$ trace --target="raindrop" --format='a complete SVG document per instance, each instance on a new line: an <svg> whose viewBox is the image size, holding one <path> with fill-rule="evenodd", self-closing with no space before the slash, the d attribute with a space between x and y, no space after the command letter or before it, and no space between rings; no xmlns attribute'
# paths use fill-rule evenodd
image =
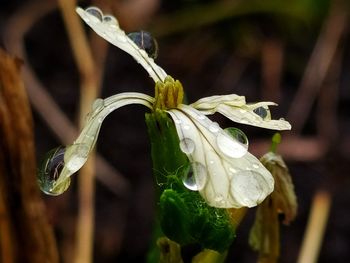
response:
<svg viewBox="0 0 350 263"><path fill-rule="evenodd" d="M95 7L89 7L85 9L85 13L86 12L97 19L98 21L102 22L103 18L103 14L101 10L99 8Z"/></svg>
<svg viewBox="0 0 350 263"><path fill-rule="evenodd" d="M103 23L106 24L116 26L118 26L118 22L117 20L114 16L110 15L107 15L103 16Z"/></svg>
<svg viewBox="0 0 350 263"><path fill-rule="evenodd" d="M183 128L185 130L190 130L190 126L188 125L183 125L182 129Z"/></svg>
<svg viewBox="0 0 350 263"><path fill-rule="evenodd" d="M104 106L104 100L100 98L98 98L93 102L92 107L92 111L94 111L94 112L98 110L103 108Z"/></svg>
<svg viewBox="0 0 350 263"><path fill-rule="evenodd" d="M239 158L246 154L248 149L248 139L246 135L240 130L236 128L227 128L217 136L217 145L220 150L226 155L230 157L237 158Z"/></svg>
<svg viewBox="0 0 350 263"><path fill-rule="evenodd" d="M181 140L179 145L182 152L186 153L184 154L189 154L193 153L193 152L195 149L195 145L194 141L188 138L185 138Z"/></svg>
<svg viewBox="0 0 350 263"><path fill-rule="evenodd" d="M249 145L248 139L244 132L237 128L231 127L224 129L224 131L241 143L247 146L248 149L248 143Z"/></svg>
<svg viewBox="0 0 350 263"><path fill-rule="evenodd" d="M205 166L198 162L193 162L190 167L188 171L182 179L184 186L190 190L195 191L199 191L203 189L206 184L207 180L207 171L205 167Z"/></svg>
<svg viewBox="0 0 350 263"><path fill-rule="evenodd" d="M128 37L141 49L145 50L146 52L150 57L154 59L157 57L158 53L158 44L156 40L149 32L145 31L139 31L137 32L133 32L128 34Z"/></svg>
<svg viewBox="0 0 350 263"><path fill-rule="evenodd" d="M253 168L258 169L260 167L259 164L255 163L251 166L253 166Z"/></svg>
<svg viewBox="0 0 350 263"><path fill-rule="evenodd" d="M41 190L45 193L49 195L59 195L66 191L70 184L70 178L68 178L64 181L58 185L55 185L60 176L62 170L65 164L64 161L64 156L66 148L61 146L48 152L45 158L42 162L39 169L38 178L38 183Z"/></svg>
<svg viewBox="0 0 350 263"><path fill-rule="evenodd" d="M173 121L177 124L181 124L182 122L180 119L176 119Z"/></svg>
<svg viewBox="0 0 350 263"><path fill-rule="evenodd" d="M239 200L243 206L251 207L255 206L263 200L266 195L263 193L266 193L270 187L268 183L262 177L258 172L251 170L247 171L242 171L238 173L232 178L231 191L232 196Z"/></svg>
<svg viewBox="0 0 350 263"><path fill-rule="evenodd" d="M268 108L269 107L265 107L261 106L261 107L256 108L252 111L264 120L270 120L271 118L270 112Z"/></svg>
<svg viewBox="0 0 350 263"><path fill-rule="evenodd" d="M220 128L218 124L219 123L214 122L210 124L209 129L211 132L216 133L220 130Z"/></svg>

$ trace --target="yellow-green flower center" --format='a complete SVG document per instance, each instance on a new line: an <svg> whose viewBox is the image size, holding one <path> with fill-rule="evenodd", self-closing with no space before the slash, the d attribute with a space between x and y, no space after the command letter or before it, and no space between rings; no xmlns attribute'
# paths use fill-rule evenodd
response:
<svg viewBox="0 0 350 263"><path fill-rule="evenodd" d="M170 76L169 75L165 78L164 82L158 81L155 86L155 98L154 109L166 110L168 109L175 108L180 104L182 103L184 94L183 87L179 80L175 80Z"/></svg>

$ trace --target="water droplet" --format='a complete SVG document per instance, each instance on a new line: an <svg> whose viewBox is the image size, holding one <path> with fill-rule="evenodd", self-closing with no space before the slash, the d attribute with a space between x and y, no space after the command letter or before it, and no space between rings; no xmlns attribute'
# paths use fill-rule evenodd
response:
<svg viewBox="0 0 350 263"><path fill-rule="evenodd" d="M195 191L199 191L203 189L207 181L207 171L205 167L205 166L200 163L196 162L193 162L189 168L188 171L183 178L183 182L184 186L190 190Z"/></svg>
<svg viewBox="0 0 350 263"><path fill-rule="evenodd" d="M116 18L114 16L110 15L107 15L103 16L103 23L106 24L114 26L118 27L116 26L118 26L118 22Z"/></svg>
<svg viewBox="0 0 350 263"><path fill-rule="evenodd" d="M185 130L190 130L190 126L188 125L184 125L181 127Z"/></svg>
<svg viewBox="0 0 350 263"><path fill-rule="evenodd" d="M253 168L258 169L260 167L259 164L255 163L251 166L253 166Z"/></svg>
<svg viewBox="0 0 350 263"><path fill-rule="evenodd" d="M156 40L149 32L145 31L139 31L137 32L133 32L128 34L128 37L141 49L145 50L146 52L150 57L154 59L157 57L158 53L158 44Z"/></svg>
<svg viewBox="0 0 350 263"><path fill-rule="evenodd" d="M269 108L266 106L261 106L259 107L254 109L253 112L257 115L264 120L271 120L271 114Z"/></svg>
<svg viewBox="0 0 350 263"><path fill-rule="evenodd" d="M68 178L64 181L58 185L55 185L60 176L62 170L65 164L64 161L64 156L66 148L61 146L48 152L42 162L39 168L38 176L38 183L41 190L45 193L49 195L59 195L66 191L70 184L70 178Z"/></svg>
<svg viewBox="0 0 350 263"><path fill-rule="evenodd" d="M240 113L244 113L248 112L244 109L240 109L240 111L239 109Z"/></svg>
<svg viewBox="0 0 350 263"><path fill-rule="evenodd" d="M285 119L283 118L281 118L278 120L285 121Z"/></svg>
<svg viewBox="0 0 350 263"><path fill-rule="evenodd" d="M209 161L210 164L214 164L215 162L212 160Z"/></svg>
<svg viewBox="0 0 350 263"><path fill-rule="evenodd" d="M264 178L262 178L261 174L252 170L247 171L241 171L235 175L232 179L231 184L231 194L243 205L250 207L256 206L258 204L266 197L266 193L268 193L271 186Z"/></svg>
<svg viewBox="0 0 350 263"><path fill-rule="evenodd" d="M248 139L246 135L240 130L236 128L227 128L217 136L217 145L220 150L226 155L230 157L237 158L239 158L246 154L246 153L248 149Z"/></svg>
<svg viewBox="0 0 350 263"><path fill-rule="evenodd" d="M104 106L104 100L100 98L98 98L93 102L92 107L92 111L94 111L94 112L103 108Z"/></svg>
<svg viewBox="0 0 350 263"><path fill-rule="evenodd" d="M249 145L248 139L244 132L241 130L237 128L231 127L224 129L225 132L238 141L243 144L247 146L248 149L248 143Z"/></svg>
<svg viewBox="0 0 350 263"><path fill-rule="evenodd" d="M189 154L193 153L193 152L195 149L195 145L194 141L188 138L185 138L180 141L180 147L181 151L185 153L185 154Z"/></svg>
<svg viewBox="0 0 350 263"><path fill-rule="evenodd" d="M230 166L229 171L233 173L237 173L237 170L235 168L231 167Z"/></svg>
<svg viewBox="0 0 350 263"><path fill-rule="evenodd" d="M85 9L85 13L86 12L91 15L99 21L102 22L103 18L103 14L101 10L99 8L95 7L91 6L93 7L89 7Z"/></svg>
<svg viewBox="0 0 350 263"><path fill-rule="evenodd" d="M173 121L177 124L181 124L182 122L180 119L176 119Z"/></svg>
<svg viewBox="0 0 350 263"><path fill-rule="evenodd" d="M216 133L220 130L220 128L218 124L219 123L214 122L210 124L209 129L211 132Z"/></svg>

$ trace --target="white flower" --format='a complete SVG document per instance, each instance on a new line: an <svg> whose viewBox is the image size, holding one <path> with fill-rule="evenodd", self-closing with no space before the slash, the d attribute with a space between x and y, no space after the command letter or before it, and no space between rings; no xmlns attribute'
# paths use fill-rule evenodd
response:
<svg viewBox="0 0 350 263"><path fill-rule="evenodd" d="M78 7L77 12L82 18L95 32L108 41L133 56L146 70L156 83L156 99L142 93L123 93L104 99L97 99L89 116L85 126L80 135L73 145L67 147L64 157L64 166L58 179L51 190L55 189L75 172L82 167L94 145L102 122L109 113L122 106L135 103L144 105L151 109L159 107L167 111L174 121L180 142L180 148L187 156L191 163L196 182L196 188L209 205L216 207L225 208L253 207L260 203L273 191L274 181L269 171L260 163L258 159L247 151L247 145L241 142L224 130L216 123L211 121L206 115L218 112L222 114L233 121L265 128L281 130L287 130L291 128L290 124L284 120L272 120L268 105L276 105L271 102L261 102L254 104L246 104L245 97L236 95L214 96L201 99L190 105L181 104L182 98L182 86L165 73L144 50L139 48L119 27L117 20L109 15L103 15L99 8L91 7L85 10Z"/></svg>

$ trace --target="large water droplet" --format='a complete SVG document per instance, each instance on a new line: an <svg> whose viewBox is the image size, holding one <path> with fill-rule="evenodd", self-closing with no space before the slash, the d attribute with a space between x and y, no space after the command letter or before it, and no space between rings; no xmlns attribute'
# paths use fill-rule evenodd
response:
<svg viewBox="0 0 350 263"><path fill-rule="evenodd" d="M264 107L263 106L256 108L252 111L264 120L269 120L271 119L271 115L269 110L268 107Z"/></svg>
<svg viewBox="0 0 350 263"><path fill-rule="evenodd" d="M51 195L59 195L66 191L70 184L70 178L68 178L64 181L58 185L55 185L60 176L60 174L65 164L64 161L64 156L66 148L61 146L52 150L47 153L45 158L42 162L39 168L38 176L38 183L41 190L45 193Z"/></svg>
<svg viewBox="0 0 350 263"><path fill-rule="evenodd" d="M231 194L244 205L248 207L253 207L262 202L271 187L259 173L250 169L249 171L241 171L235 175L232 179L231 186Z"/></svg>
<svg viewBox="0 0 350 263"><path fill-rule="evenodd" d="M98 21L102 22L103 18L103 14L101 10L99 8L92 6L93 7L89 7L85 9L85 12L89 13L91 15L97 19Z"/></svg>
<svg viewBox="0 0 350 263"><path fill-rule="evenodd" d="M103 17L103 23L106 24L111 25L116 27L118 26L118 22L116 18L114 16L110 15L106 15L104 16Z"/></svg>
<svg viewBox="0 0 350 263"><path fill-rule="evenodd" d="M222 152L226 155L230 157L237 158L239 158L246 154L246 153L248 149L248 139L246 135L240 130L236 128L226 128L223 132L219 133L217 137L217 145Z"/></svg>
<svg viewBox="0 0 350 263"><path fill-rule="evenodd" d="M207 181L207 171L205 167L205 166L200 163L196 162L193 162L189 168L188 172L187 172L183 178L183 182L184 186L190 190L195 191L199 191L203 189Z"/></svg>
<svg viewBox="0 0 350 263"><path fill-rule="evenodd" d="M149 56L150 57L154 59L157 57L158 53L158 44L156 40L149 32L145 31L140 31L136 32L128 33L128 37L141 49L145 50L146 52Z"/></svg>
<svg viewBox="0 0 350 263"><path fill-rule="evenodd" d="M185 154L189 154L193 153L193 152L195 149L195 145L194 141L188 138L185 138L180 141L180 147L181 151L185 153Z"/></svg>

